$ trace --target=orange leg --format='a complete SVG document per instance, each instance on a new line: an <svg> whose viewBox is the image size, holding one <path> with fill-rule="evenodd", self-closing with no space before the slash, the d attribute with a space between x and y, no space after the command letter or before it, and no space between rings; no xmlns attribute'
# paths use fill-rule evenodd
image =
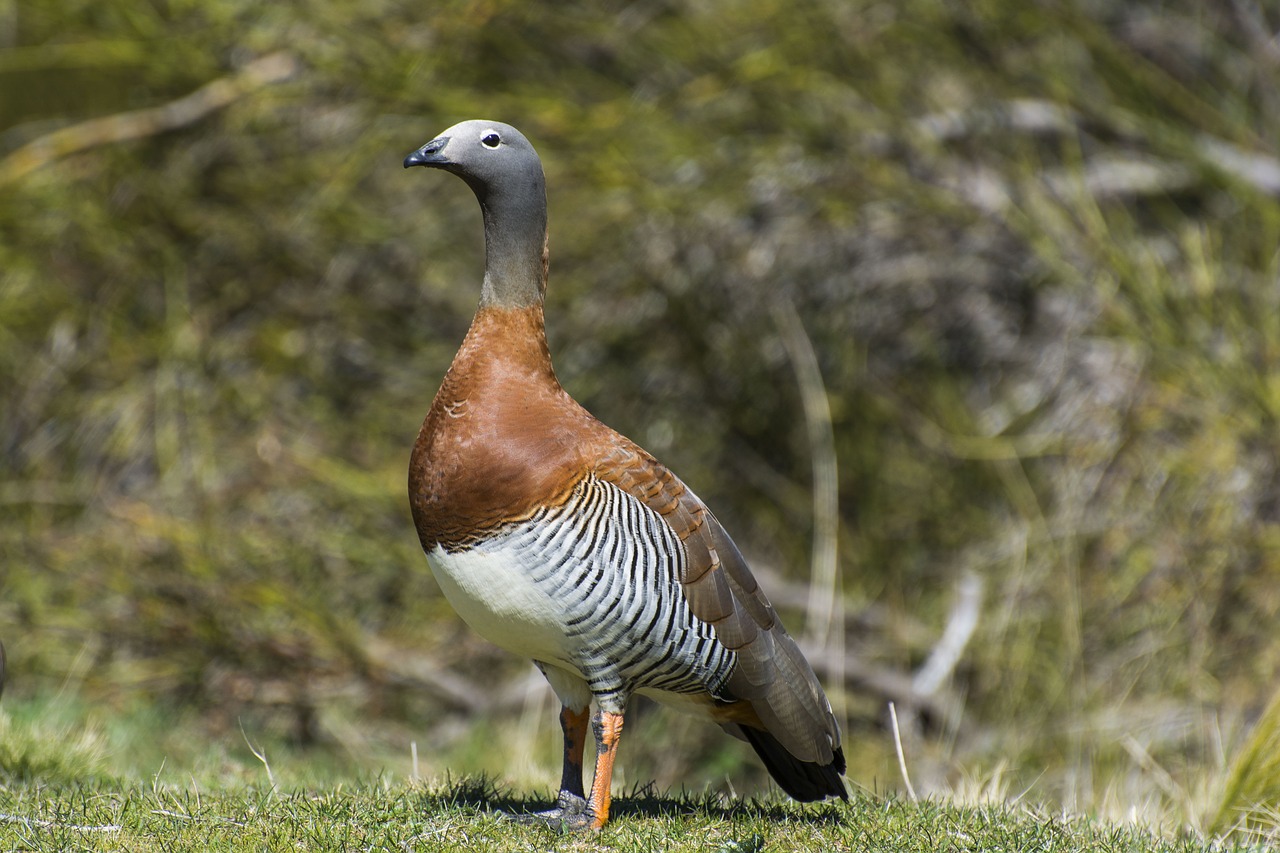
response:
<svg viewBox="0 0 1280 853"><path fill-rule="evenodd" d="M562 708L559 718L564 738L564 746L562 779L560 787L561 800L565 799L566 794L581 799L585 798L582 779L583 773L583 758L588 727L589 715L588 707L576 713L566 706Z"/></svg>
<svg viewBox="0 0 1280 853"><path fill-rule="evenodd" d="M607 823L611 801L610 787L617 747L623 725L623 715L600 711L592 722L597 744L597 759L590 800L591 811L593 818L589 828L599 830Z"/></svg>
<svg viewBox="0 0 1280 853"><path fill-rule="evenodd" d="M543 824L558 832L583 830L590 826L593 817L590 806L584 795L583 782L583 758L588 728L589 708L575 711L564 705L559 716L564 738L562 781L555 808L545 811L516 817L520 822Z"/></svg>

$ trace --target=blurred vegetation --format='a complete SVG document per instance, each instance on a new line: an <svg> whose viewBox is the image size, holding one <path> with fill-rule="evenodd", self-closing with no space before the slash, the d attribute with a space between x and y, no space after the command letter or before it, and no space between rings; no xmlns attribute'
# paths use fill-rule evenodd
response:
<svg viewBox="0 0 1280 853"><path fill-rule="evenodd" d="M106 713L144 701L199 711L205 733L239 738L237 719L358 757L417 741L429 771L504 770L488 743L513 743L544 785L555 773L552 706L521 664L497 654L460 624L435 590L411 528L403 490L408 447L474 308L482 260L479 212L462 183L399 169L403 155L459 119L489 116L519 125L541 150L550 185L552 264L547 323L561 381L589 409L663 458L718 512L802 631L813 535L812 448L785 312L799 316L826 388L838 478L838 555L846 630L831 638L823 675L845 668L852 777L870 788L898 778L882 723L885 692L865 672L910 674L924 663L946 624L960 578L973 571L985 590L976 630L948 684L907 733L918 788L946 792L985 772L1066 809L1176 815L1180 823L1222 832L1233 791L1277 791L1276 779L1241 783L1238 772L1276 773L1275 762L1231 761L1275 689L1280 660L1280 163L1269 150L1280 136L1280 13L1250 0L1106 3L1083 0L522 3L337 0L303 5L181 0L7 1L0 11L0 628L10 658L6 705L66 689ZM753 786L763 773L711 732L676 725L658 750L637 734L626 749L634 782Z"/></svg>

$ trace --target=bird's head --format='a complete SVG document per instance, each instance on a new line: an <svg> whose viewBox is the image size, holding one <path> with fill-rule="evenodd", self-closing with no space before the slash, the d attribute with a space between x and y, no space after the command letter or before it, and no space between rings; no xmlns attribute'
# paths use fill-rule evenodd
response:
<svg viewBox="0 0 1280 853"><path fill-rule="evenodd" d="M495 193L533 190L542 191L543 175L540 160L532 145L516 128L503 123L485 120L468 120L455 125L407 156L403 167L422 166L443 169L462 177L469 185L483 204Z"/></svg>

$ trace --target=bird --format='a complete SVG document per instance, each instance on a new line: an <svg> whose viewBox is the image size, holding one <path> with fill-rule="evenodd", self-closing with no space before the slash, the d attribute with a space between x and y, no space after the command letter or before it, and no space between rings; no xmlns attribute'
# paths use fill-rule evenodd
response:
<svg viewBox="0 0 1280 853"><path fill-rule="evenodd" d="M502 122L467 119L408 154L402 165L443 170L463 179L482 208L486 263L476 313L425 417L411 454L407 485L412 516L427 562L445 598L472 630L502 649L533 661L561 703L559 718L564 740L561 784L554 808L524 818L562 831L599 830L609 821L612 775L629 698L640 694L708 720L751 745L779 787L799 802L848 797L840 727L817 677L751 572L747 561L719 521L685 483L647 451L599 421L563 389L553 368L543 320L548 273L548 210L544 172L537 151L519 130ZM583 758L588 735L595 741L596 759L590 793L583 786Z"/></svg>

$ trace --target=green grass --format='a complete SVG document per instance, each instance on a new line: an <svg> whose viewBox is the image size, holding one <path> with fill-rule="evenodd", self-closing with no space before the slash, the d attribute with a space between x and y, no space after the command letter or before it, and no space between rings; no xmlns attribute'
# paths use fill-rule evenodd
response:
<svg viewBox="0 0 1280 853"><path fill-rule="evenodd" d="M153 709L133 709L102 716L67 697L9 703L0 712L0 850L396 850L523 850L716 851L746 853L820 850L877 851L1166 851L1263 849L1264 826L1209 844L1174 816L1144 827L1140 819L1124 825L1072 815L1010 795L1000 778L954 790L949 801L913 801L861 789L849 803L797 804L775 792L757 799L732 797L714 792L660 792L652 785L619 786L611 823L602 832L568 837L506 818L550 807L553 792L544 786L517 788L485 775L423 781L396 769L374 770L376 759L342 762L327 750L298 747L272 734L238 730L215 737L199 731L192 720Z"/></svg>
<svg viewBox="0 0 1280 853"><path fill-rule="evenodd" d="M561 836L541 827L520 825L504 816L548 807L549 798L500 791L482 780L423 786L374 779L353 785L283 791L260 787L201 790L195 787L123 783L53 786L35 784L0 787L0 849L199 850L473 850L762 851L848 850L853 851L1013 850L1032 851L1183 851L1207 849L1190 835L1169 841L1143 829L1108 826L1082 819L1066 819L996 806L961 807L859 796L847 804L814 806L775 802L723 802L717 798L633 793L615 800L615 819L599 834Z"/></svg>

